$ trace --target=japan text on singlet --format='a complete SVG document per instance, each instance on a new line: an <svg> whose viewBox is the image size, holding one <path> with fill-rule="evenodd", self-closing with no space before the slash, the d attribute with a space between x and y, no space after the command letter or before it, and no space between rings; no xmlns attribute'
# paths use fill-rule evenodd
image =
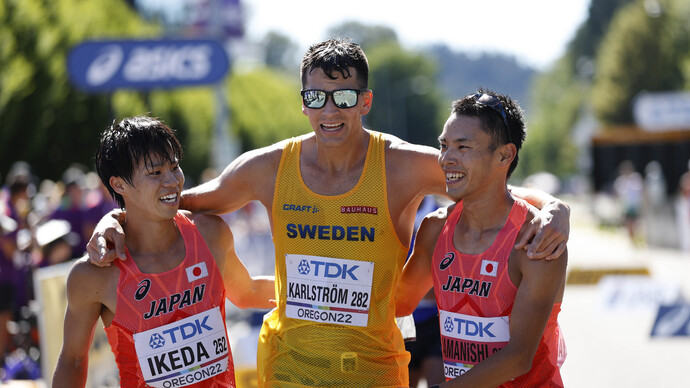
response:
<svg viewBox="0 0 690 388"><path fill-rule="evenodd" d="M464 373L478 363L504 347L509 342L509 321L517 289L509 277L508 263L518 232L526 218L528 206L523 200L516 199L507 221L490 248L480 254L474 255L461 253L453 246L453 234L463 209L462 202L458 203L446 221L435 248L432 264L435 295L438 302L445 377L449 380ZM542 387L563 386L559 368L565 356L565 347L557 320L561 303L555 303L533 361L533 367L529 372L506 383L500 387Z"/></svg>
<svg viewBox="0 0 690 388"><path fill-rule="evenodd" d="M283 150L273 202L273 237L276 249L276 282L278 306L264 322L259 341L258 365L260 386L300 387L307 386L330 387L393 387L408 386L408 371L409 353L405 352L403 339L395 320L394 296L408 250L397 237L388 209L385 167L385 141L382 134L374 132L370 135L367 155L362 174L354 188L342 195L326 196L314 193L305 184L301 176L299 159L301 146L300 139L291 139Z"/></svg>
<svg viewBox="0 0 690 388"><path fill-rule="evenodd" d="M175 268L162 273L150 274L140 272L128 251L126 261L114 261L120 270L117 294L116 312L112 322L105 330L117 363L121 387L173 387L218 388L235 387L234 368L225 325L225 291L222 277L210 252L200 233L190 219L179 213L174 218L184 240L186 254L181 264Z"/></svg>

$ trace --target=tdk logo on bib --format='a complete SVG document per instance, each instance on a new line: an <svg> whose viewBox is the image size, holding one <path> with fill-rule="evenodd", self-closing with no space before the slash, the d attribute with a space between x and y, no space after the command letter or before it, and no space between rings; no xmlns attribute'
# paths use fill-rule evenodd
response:
<svg viewBox="0 0 690 388"><path fill-rule="evenodd" d="M70 53L68 59L68 68L71 79L75 85L85 90L104 91L122 88L145 89L207 84L219 81L226 73L229 67L229 61L224 48L214 40L138 40L106 41L87 41L75 47Z"/></svg>
<svg viewBox="0 0 690 388"><path fill-rule="evenodd" d="M447 337L476 342L506 342L510 339L509 328L509 316L497 317L480 317L463 314L455 313L443 310L439 310L439 315L441 322L443 322L441 335Z"/></svg>
<svg viewBox="0 0 690 388"><path fill-rule="evenodd" d="M356 271L361 266L350 264L338 264L340 263L313 260L307 261L306 259L302 259L298 266L298 272L302 275L311 275L315 277L319 277L329 279L344 279L359 280L356 275ZM311 270L313 265L313 271Z"/></svg>
<svg viewBox="0 0 690 388"><path fill-rule="evenodd" d="M180 341L186 341L196 336L200 336L206 332L215 330L208 324L209 316L207 315L202 318L197 318L190 322L186 322L182 324L165 329L158 333L153 333L149 341L149 346L153 349L159 348L165 345L167 338L174 344Z"/></svg>
<svg viewBox="0 0 690 388"><path fill-rule="evenodd" d="M165 344L165 340L159 333L155 333L151 335L151 337L149 341L149 345L152 349L156 349L164 346Z"/></svg>

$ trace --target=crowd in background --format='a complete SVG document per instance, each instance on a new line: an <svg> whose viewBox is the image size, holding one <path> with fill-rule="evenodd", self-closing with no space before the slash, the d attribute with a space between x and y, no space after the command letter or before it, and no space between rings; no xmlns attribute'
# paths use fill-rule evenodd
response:
<svg viewBox="0 0 690 388"><path fill-rule="evenodd" d="M33 174L31 165L21 161L13 164L5 177L0 192L0 295L0 381L11 379L37 379L40 375L38 338L35 308L32 304L34 298L33 273L38 268L65 262L84 255L86 243L99 219L117 205L111 198L95 173L82 166L75 165L68 168L59 181L41 180Z"/></svg>
<svg viewBox="0 0 690 388"><path fill-rule="evenodd" d="M688 170L680 179L677 193L668 191L669 184L666 180L661 164L656 161L652 161L641 167L635 165L629 160L624 160L618 167L618 174L603 191L595 194L592 209L603 227L624 227L632 244L637 247L648 245L690 251L690 161L688 161Z"/></svg>

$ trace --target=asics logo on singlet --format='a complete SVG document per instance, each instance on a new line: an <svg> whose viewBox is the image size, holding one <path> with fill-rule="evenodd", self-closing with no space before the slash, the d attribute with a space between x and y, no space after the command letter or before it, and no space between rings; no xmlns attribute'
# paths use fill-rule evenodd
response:
<svg viewBox="0 0 690 388"><path fill-rule="evenodd" d="M447 269L454 260L456 255L452 252L448 252L445 256L444 258L439 265L439 270L443 270Z"/></svg>
<svg viewBox="0 0 690 388"><path fill-rule="evenodd" d="M149 279L145 279L138 283L138 287L135 294L135 300L140 301L147 295L149 290L151 286L151 280Z"/></svg>
<svg viewBox="0 0 690 388"><path fill-rule="evenodd" d="M311 213L316 213L320 211L321 210L316 207L318 206L302 205L288 204L284 204L283 206L283 210L290 211L304 212Z"/></svg>
<svg viewBox="0 0 690 388"><path fill-rule="evenodd" d="M149 346L154 349L164 346L167 338L175 344L179 341L187 340L193 337L201 335L207 331L213 331L213 329L208 323L209 316L207 315L202 318L196 319L192 322L187 322L177 326L164 330L159 333L153 333L149 341Z"/></svg>
<svg viewBox="0 0 690 388"><path fill-rule="evenodd" d="M316 277L331 278L339 278L344 280L348 278L357 281L359 280L355 273L356 270L360 268L360 265L354 265L342 264L313 260L308 261L304 258L298 266L299 273L305 275L310 274L312 265L314 270L312 276Z"/></svg>
<svg viewBox="0 0 690 388"><path fill-rule="evenodd" d="M166 341L165 340L159 333L154 333L151 337L149 341L149 346L153 349L155 349L160 348L164 346Z"/></svg>
<svg viewBox="0 0 690 388"><path fill-rule="evenodd" d="M309 274L310 270L310 267L308 262L306 261L308 260L303 259L298 266L298 272L303 275Z"/></svg>

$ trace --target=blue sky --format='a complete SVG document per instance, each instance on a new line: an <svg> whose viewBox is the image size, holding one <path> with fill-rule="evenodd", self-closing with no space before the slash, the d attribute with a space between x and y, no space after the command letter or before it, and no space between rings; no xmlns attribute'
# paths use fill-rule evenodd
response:
<svg viewBox="0 0 690 388"><path fill-rule="evenodd" d="M567 43L574 35L580 24L586 19L590 0L571 0L565 1L543 0L504 0L482 1L452 0L400 0L394 1L372 0L348 0L344 2L322 2L314 0L240 0L246 15L246 38L258 40L267 32L273 30L280 32L297 42L299 52L305 51L309 44L328 38L327 30L331 27L346 21L356 21L366 24L388 26L396 31L401 42L409 49L431 43L443 43L458 51L473 52L498 52L514 55L523 63L543 69L563 54ZM161 7L172 13L179 11L188 0L136 0L152 7Z"/></svg>

